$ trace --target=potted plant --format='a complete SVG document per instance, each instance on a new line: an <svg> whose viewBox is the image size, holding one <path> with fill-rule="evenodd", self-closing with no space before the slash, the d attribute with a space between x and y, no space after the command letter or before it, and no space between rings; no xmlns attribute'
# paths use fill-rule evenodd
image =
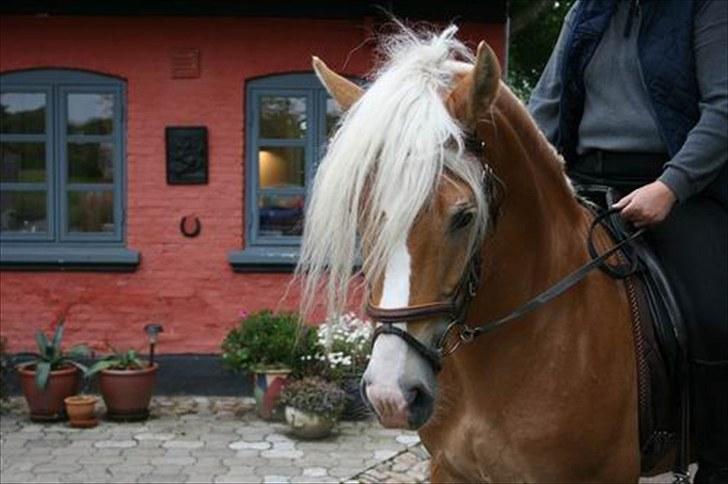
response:
<svg viewBox="0 0 728 484"><path fill-rule="evenodd" d="M135 350L131 349L123 351L119 351L111 347L113 353L97 361L86 373L86 377L91 378L94 374L99 374L99 384L101 393L107 408L107 417L112 420L121 421L136 421L146 419L149 415L149 405L155 383L158 367L157 363L143 361Z"/></svg>
<svg viewBox="0 0 728 484"><path fill-rule="evenodd" d="M222 344L222 357L226 366L234 370L245 372L252 376L257 414L265 420L283 420L283 413L278 408L278 398L290 374L297 371L303 364L301 356L306 353L315 342L315 334L300 326L298 314L292 313L274 313L268 310L248 315L243 312L239 325L228 333Z"/></svg>
<svg viewBox="0 0 728 484"><path fill-rule="evenodd" d="M318 439L328 436L341 415L345 403L346 393L337 385L316 377L307 377L291 383L283 389L280 400L285 409L285 417L293 435L303 439Z"/></svg>
<svg viewBox="0 0 728 484"><path fill-rule="evenodd" d="M62 319L57 325L53 337L50 342L42 330L37 331L36 338L38 353L33 354L33 359L16 367L20 377L21 388L30 409L30 418L34 421L55 421L65 418L64 399L76 393L80 384L81 370L85 371L85 367L76 360L87 357L90 351L83 345L79 345L66 352L62 349L62 341L64 329L64 323Z"/></svg>
<svg viewBox="0 0 728 484"><path fill-rule="evenodd" d="M98 423L95 413L95 408L98 398L91 395L75 395L64 398L66 411L70 421L70 426L78 428L88 428L95 427Z"/></svg>
<svg viewBox="0 0 728 484"><path fill-rule="evenodd" d="M328 380L337 383L346 392L346 401L342 415L342 420L361 420L369 417L371 413L367 404L363 401L360 391L360 381L368 364L371 352L371 340L373 333L373 326L369 321L358 319L354 313L348 313L330 319L320 325L317 330L319 354L315 358L319 360L323 366L321 374Z"/></svg>

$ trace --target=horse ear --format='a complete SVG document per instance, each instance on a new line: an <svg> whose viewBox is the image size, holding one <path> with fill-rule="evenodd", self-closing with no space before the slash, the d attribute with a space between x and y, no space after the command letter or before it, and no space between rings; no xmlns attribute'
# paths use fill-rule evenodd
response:
<svg viewBox="0 0 728 484"><path fill-rule="evenodd" d="M332 97L341 108L344 111L348 110L362 95L364 91L361 87L351 81L329 69L324 62L317 57L313 56L312 61L313 68L317 76Z"/></svg>
<svg viewBox="0 0 728 484"><path fill-rule="evenodd" d="M490 107L496 96L500 84L501 70L500 65L493 51L487 43L483 41L478 46L475 65L469 73L463 75L447 99L447 105L452 115L469 127L474 128L477 121L482 118Z"/></svg>

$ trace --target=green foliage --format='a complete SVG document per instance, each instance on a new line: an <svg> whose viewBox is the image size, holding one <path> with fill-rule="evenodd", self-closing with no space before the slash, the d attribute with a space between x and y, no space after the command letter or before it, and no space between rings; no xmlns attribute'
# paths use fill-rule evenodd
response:
<svg viewBox="0 0 728 484"><path fill-rule="evenodd" d="M294 313L274 313L268 310L264 310L250 315L242 319L238 326L230 331L222 343L222 357L224 362L229 368L239 371L253 371L269 369L280 369L287 368L293 370L294 374L300 373L305 365L302 356L310 353L315 345L316 334L299 324L299 316Z"/></svg>
<svg viewBox="0 0 728 484"><path fill-rule="evenodd" d="M86 378L89 378L103 370L109 369L118 370L136 370L143 369L146 365L140 358L136 350L131 349L124 351L118 351L112 348L113 353L103 358L90 367L85 373Z"/></svg>
<svg viewBox="0 0 728 484"><path fill-rule="evenodd" d="M346 395L344 391L334 384L317 377L308 377L293 382L284 388L279 399L281 405L293 407L302 411L313 413L328 418L338 419L344 407Z"/></svg>
<svg viewBox="0 0 728 484"><path fill-rule="evenodd" d="M512 25L513 30L510 38L508 83L511 88L524 102L529 99L531 91L536 84L551 54L559 34L564 18L573 4L575 0L517 0L510 0L510 13L513 20ZM547 3L544 9L538 9L539 3ZM534 16L529 15L529 10L538 14ZM519 18L526 19L520 23L515 20Z"/></svg>
<svg viewBox="0 0 728 484"><path fill-rule="evenodd" d="M90 353L89 349L84 345L77 345L67 352L62 349L62 340L64 332L64 322L61 320L57 325L53 336L51 340L48 339L43 331L38 330L35 337L38 350L33 359L23 366L33 366L35 369L35 378L36 386L40 389L45 389L47 385L50 372L71 365L75 366L85 372L87 370L85 366L78 362L79 359L88 357Z"/></svg>

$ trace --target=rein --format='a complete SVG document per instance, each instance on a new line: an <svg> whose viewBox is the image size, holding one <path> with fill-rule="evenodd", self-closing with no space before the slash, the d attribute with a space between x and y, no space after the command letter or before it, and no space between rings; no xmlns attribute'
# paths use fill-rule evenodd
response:
<svg viewBox="0 0 728 484"><path fill-rule="evenodd" d="M619 209L612 208L600 214L596 215L589 228L587 244L591 260L586 263L522 305L503 317L475 326L470 326L465 323L465 318L469 304L474 297L480 284L481 268L481 257L479 251L475 251L461 280L451 298L444 301L397 308L382 308L375 306L369 300L365 313L382 324L375 329L372 341L372 347L377 338L383 334L390 334L399 337L429 362L435 372L440 372L442 358L452 354L463 344L471 343L478 336L492 332L507 324L539 308L562 294L582 280L593 270L599 268L609 274L616 273L615 267L607 263L608 259L645 232L644 228L637 230L602 254L597 251L594 242L594 230L605 219L619 212ZM434 347L428 346L395 324L407 321L431 319L438 316L450 317L450 323ZM621 273L621 277L625 277L637 269L635 261L631 262L629 273ZM448 345L454 331L456 336L454 342Z"/></svg>

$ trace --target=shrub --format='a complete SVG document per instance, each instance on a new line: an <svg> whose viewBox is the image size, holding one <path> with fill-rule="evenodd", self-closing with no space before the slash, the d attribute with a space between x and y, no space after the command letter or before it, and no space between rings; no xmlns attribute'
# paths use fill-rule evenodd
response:
<svg viewBox="0 0 728 484"><path fill-rule="evenodd" d="M265 310L245 317L241 320L238 326L230 331L222 343L222 357L224 362L229 368L239 371L256 371L270 369L291 369L294 373L301 372L306 363L302 357L310 353L315 345L315 333L300 325L298 315L294 313L275 313Z"/></svg>
<svg viewBox="0 0 728 484"><path fill-rule="evenodd" d="M281 405L294 407L299 410L316 414L328 418L338 419L343 409L345 401L345 393L336 385L317 377L308 377L293 382L285 387L281 394L280 401Z"/></svg>

